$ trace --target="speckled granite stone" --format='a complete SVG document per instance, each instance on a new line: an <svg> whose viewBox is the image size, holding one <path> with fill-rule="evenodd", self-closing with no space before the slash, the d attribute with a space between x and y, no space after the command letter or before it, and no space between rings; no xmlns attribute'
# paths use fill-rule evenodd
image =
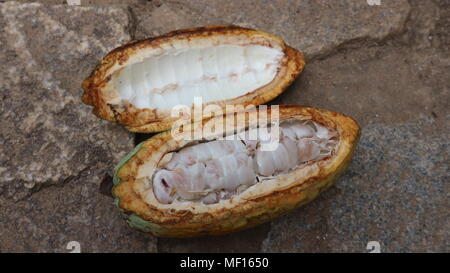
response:
<svg viewBox="0 0 450 273"><path fill-rule="evenodd" d="M450 140L448 136L449 126L448 122L444 124L433 118L425 118L405 125L388 125L378 122L370 123L362 129L361 139L352 162L346 172L336 181L335 185L309 204L267 224L239 233L219 237L188 239L158 239L158 250L165 252L258 252L369 252L366 248L369 241L379 241L382 252L450 252L449 240L450 236L449 208L449 156Z"/></svg>
<svg viewBox="0 0 450 273"><path fill-rule="evenodd" d="M1 61L7 68L0 76L1 88L1 119L2 135L1 158L2 164L0 185L8 188L4 195L16 200L22 196L19 192L49 184L58 184L65 180L74 178L81 172L97 164L108 166L120 159L131 146L132 136L119 127L100 120L91 114L91 109L81 103L81 80L89 74L97 59L116 46L127 41L129 37L125 31L127 20L127 13L121 9L53 7L44 7L37 4L21 5L6 3L0 6L2 32L0 37L2 46ZM80 24L86 18L92 18L96 21L89 25Z"/></svg>
<svg viewBox="0 0 450 273"><path fill-rule="evenodd" d="M18 4L10 2L0 4L0 61L4 68L0 74L0 193L0 251L60 252L65 250L66 244L71 240L79 241L83 251L154 251L155 241L152 237L131 233L112 205L112 199L101 195L98 190L101 181L105 174L111 174L113 167L133 146L133 136L121 127L99 119L91 113L92 109L81 103L81 80L90 73L97 61L108 51L130 39L127 29L129 23L127 9L111 8L52 6L45 7L38 4Z"/></svg>
<svg viewBox="0 0 450 273"><path fill-rule="evenodd" d="M205 238L184 240L162 239L158 241L158 250L168 252L174 251L197 252L211 251L216 252L264 251L269 252L365 252L368 241L379 240L382 251L400 252L449 251L448 192L448 147L449 143L448 124L450 94L449 71L450 57L446 45L449 35L448 31L443 30L450 7L425 1L411 1L413 17L409 18L400 32L382 43L375 39L364 39L360 41L348 41L347 45L334 48L334 53L326 58L317 58L307 64L305 70L289 89L271 103L277 104L290 103L321 107L350 115L360 123L363 129L361 143L349 168L334 186L309 205L271 223L241 233L215 238ZM426 171L417 167L426 166Z"/></svg>
<svg viewBox="0 0 450 273"><path fill-rule="evenodd" d="M80 241L82 252L258 252L366 252L367 241L380 241L382 252L429 251L449 251L449 172L448 168L450 79L449 23L450 8L445 0L380 1L381 6L369 6L366 1L199 1L81 0L82 4L99 4L101 8L89 6L80 7L49 6L57 1L42 1L50 7L36 5L0 4L0 60L4 68L0 76L0 135L0 252L67 252L68 241ZM262 29L281 36L294 46L306 51L307 63L305 70L289 89L271 103L291 103L316 106L344 113L355 118L363 128L361 141L349 168L334 186L312 203L270 223L227 236L187 239L157 239L130 229L112 206L108 183L112 167L132 145L132 137L119 126L100 120L90 113L91 109L80 102L80 82L107 51L133 38L149 37L179 28L213 24L229 23Z"/></svg>
<svg viewBox="0 0 450 273"><path fill-rule="evenodd" d="M348 1L332 0L308 1L304 0L296 1L227 0L211 1L188 0L180 2L172 1L152 1L150 5L137 5L132 9L136 19L136 38L143 38L162 34L173 29L192 27L206 25L229 24L235 24L246 27L261 29L280 36L293 46L302 49L308 59L322 55L327 54L341 44L351 41L365 38L376 39L381 39L400 31L405 23L411 8L406 0L396 1L385 1L379 6L369 6L366 1Z"/></svg>
<svg viewBox="0 0 450 273"><path fill-rule="evenodd" d="M432 131L436 120L429 118L397 126L374 123L363 128L360 142L347 172L336 182L335 186L309 205L273 222L268 236L262 244L262 250L268 252L309 252L313 251L354 252L366 252L366 246L369 241L378 241L381 245L381 252L446 252L450 251L449 240L450 236L449 207L449 159L450 142L447 133L450 129L448 122L439 134Z"/></svg>

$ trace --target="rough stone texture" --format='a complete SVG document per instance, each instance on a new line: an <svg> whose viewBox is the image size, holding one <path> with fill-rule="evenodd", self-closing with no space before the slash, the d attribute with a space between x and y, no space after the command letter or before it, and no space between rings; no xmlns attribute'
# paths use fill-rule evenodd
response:
<svg viewBox="0 0 450 273"><path fill-rule="evenodd" d="M1 6L3 32L1 37L2 49L1 62L8 67L1 76L2 90L2 110L1 114L2 138L2 186L11 180L15 186L31 189L50 183L55 184L74 177L83 170L99 163L108 163L112 160L117 161L129 147L130 135L118 127L106 122L102 122L92 116L89 108L80 104L80 83L92 67L93 62L88 59L97 59L112 47L124 42L129 38L123 26L109 16L126 22L127 14L121 10L106 10L87 8L42 8L38 5L19 6L5 4ZM82 16L93 17L97 12L103 15L104 21L96 27L77 25ZM6 195L18 199L16 188L10 188Z"/></svg>
<svg viewBox="0 0 450 273"><path fill-rule="evenodd" d="M449 152L450 50L450 6L446 0L422 1L381 1L381 6L369 6L366 1L149 1L129 0L116 5L116 0L81 1L83 5L98 4L104 8L70 8L63 6L52 8L29 6L24 10L15 4L0 5L2 28L0 62L6 67L0 77L2 96L0 107L2 132L0 196L0 251L64 251L68 241L79 240L83 251L166 252L366 252L367 241L379 241L383 252L419 252L450 251L449 196ZM132 143L130 136L121 128L98 119L89 113L90 109L79 102L81 81L105 52L129 39L149 37L179 28L229 23L262 29L280 35L292 45L307 53L307 66L300 78L283 94L271 103L292 103L316 106L344 113L355 118L363 127L361 141L349 168L334 186L310 204L274 221L246 231L219 237L187 239L159 239L156 247L154 238L129 229L112 206L108 191L108 178L101 181ZM35 162L44 162L62 165L37 169ZM51 149L69 151L62 157ZM138 135L138 142L148 136ZM31 54L33 62L25 62ZM50 34L43 35L42 27ZM111 11L118 16L107 16ZM74 169L68 168L73 161Z"/></svg>
<svg viewBox="0 0 450 273"><path fill-rule="evenodd" d="M79 241L84 251L143 251L154 250L154 238L131 233L112 206L112 199L101 195L98 190L101 181L105 174L111 174L112 168L133 146L133 136L119 126L101 120L91 114L91 108L81 104L81 80L89 74L97 61L109 50L129 40L128 27L128 14L126 9L58 6L44 7L38 4L25 4L5 3L0 5L0 24L2 31L0 35L0 62L4 68L0 76L0 125L1 129L0 166L0 251L65 251L66 244L71 240Z"/></svg>
<svg viewBox="0 0 450 273"><path fill-rule="evenodd" d="M444 56L442 52L429 48L426 53L419 51L413 51L402 45L394 45L390 42L376 44L368 41L362 48L343 49L339 53L322 60L318 60L307 66L300 79L293 84L288 91L272 102L280 104L293 103L315 106L340 112L356 118L362 126L373 120L396 124L434 115L445 114L448 108L449 87L448 76L449 57Z"/></svg>
<svg viewBox="0 0 450 273"><path fill-rule="evenodd" d="M132 9L136 18L136 38L138 39L162 34L174 29L200 26L205 25L232 24L264 30L278 35L284 39L291 45L302 50L309 59L329 53L342 43L363 38L382 39L401 30L409 14L410 6L406 0L396 1L383 1L383 6L369 6L366 1L342 1L338 0L306 1L270 1L253 0L243 1L239 0L201 1L152 1L150 5L139 5Z"/></svg>
<svg viewBox="0 0 450 273"><path fill-rule="evenodd" d="M176 251L191 252L235 252L246 251L283 252L367 252L366 246L369 241L379 241L383 252L398 252L449 251L450 228L448 211L449 151L448 123L450 94L450 66L448 21L449 6L441 2L411 1L411 14L396 33L389 34L383 39L374 38L350 39L309 62L300 78L272 104L290 103L315 106L341 112L354 117L363 127L362 137L354 159L348 170L331 189L310 204L269 224L241 233L215 238L203 238L186 240L158 239L158 250L166 252Z"/></svg>
<svg viewBox="0 0 450 273"><path fill-rule="evenodd" d="M370 123L363 128L361 140L349 169L336 183L333 187L310 204L274 221L270 225L265 225L237 234L224 236L217 238L203 238L186 240L160 239L158 245L160 251L168 252L172 251L217 252L225 251L242 252L366 252L366 246L369 241L380 241L382 252L450 252L448 243L450 226L448 206L450 170L448 164L450 143L448 137L449 125L430 117L402 125L389 125L379 122ZM259 239L266 237L259 247ZM445 126L437 130L437 126ZM269 228L269 233L264 235Z"/></svg>
<svg viewBox="0 0 450 273"><path fill-rule="evenodd" d="M87 6L90 5L118 5L139 4L145 3L148 1L146 0L5 0L8 1L15 1L21 3L32 3L36 2L47 5L51 5L62 4Z"/></svg>
<svg viewBox="0 0 450 273"><path fill-rule="evenodd" d="M368 241L380 241L382 252L409 252L413 251L446 252L450 251L448 243L450 226L449 220L448 183L450 178L448 165L450 144L448 140L448 134L432 132L437 123L432 117L401 125L388 125L378 122L365 126L362 132L361 140L349 169L336 183L332 189L326 192L315 202L273 222L269 233L262 245L262 251L273 252L295 252L322 251L363 252ZM449 131L450 127L447 122L442 132Z"/></svg>

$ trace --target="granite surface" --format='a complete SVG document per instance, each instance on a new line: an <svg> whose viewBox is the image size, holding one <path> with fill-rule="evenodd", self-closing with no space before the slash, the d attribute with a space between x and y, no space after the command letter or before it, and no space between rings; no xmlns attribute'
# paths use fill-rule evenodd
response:
<svg viewBox="0 0 450 273"><path fill-rule="evenodd" d="M365 1L200 1L80 0L81 6L68 6L66 1L39 1L45 4L25 1L0 3L0 62L2 66L0 77L0 135L0 252L68 252L67 245L70 241L78 241L83 252L365 252L368 241L379 241L382 252L450 252L449 193L449 119L450 83L450 6L446 0L424 1L380 1L380 5L370 5ZM306 69L288 90L271 103L290 103L316 106L344 113L355 118L362 127L361 139L349 168L335 184L315 201L279 219L246 231L219 237L188 239L159 239L129 229L113 206L109 191L112 168L133 145L134 139L141 140L147 136L133 136L119 126L96 118L80 100L81 82L105 53L126 41L159 35L174 29L210 24L234 24L266 30L282 37L291 45L304 51L307 58Z"/></svg>
<svg viewBox="0 0 450 273"><path fill-rule="evenodd" d="M80 84L96 63L106 52L130 39L127 29L129 15L126 9L109 7L90 7L42 6L38 4L20 5L8 2L0 5L0 40L2 72L0 76L0 136L0 193L0 252L18 251L23 252L66 252L67 242L78 241L83 251L132 251L136 249L155 251L156 239L130 231L111 205L111 198L98 193L104 175L110 175L113 167L133 146L133 136L120 126L103 121L92 115L92 110L80 102L81 91Z"/></svg>
<svg viewBox="0 0 450 273"><path fill-rule="evenodd" d="M401 30L410 12L410 7L407 1L386 1L382 7L369 6L365 1L342 1L338 0L308 1L270 1L251 0L213 1L202 0L200 1L152 1L150 5L133 5L132 12L136 25L135 37L139 39L145 37L159 35L174 29L192 27L203 25L235 24L246 27L261 29L280 36L291 45L302 50L308 58L329 54L330 51L334 51L338 46L349 41L366 38L371 39L382 39Z"/></svg>

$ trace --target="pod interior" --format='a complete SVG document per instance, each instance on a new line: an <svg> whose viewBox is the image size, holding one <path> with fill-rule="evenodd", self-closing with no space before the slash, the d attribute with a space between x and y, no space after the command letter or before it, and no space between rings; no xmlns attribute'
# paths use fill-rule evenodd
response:
<svg viewBox="0 0 450 273"><path fill-rule="evenodd" d="M229 199L257 183L263 183L280 175L286 174L309 163L331 156L335 151L339 138L336 130L325 127L314 121L285 120L278 126L260 127L244 131L238 134L228 136L223 139L201 142L190 143L178 151L165 154L161 160L152 178L148 177L152 181L153 193L159 202L165 204L181 202L200 202L204 204L218 203L222 200Z"/></svg>
<svg viewBox="0 0 450 273"><path fill-rule="evenodd" d="M114 84L122 100L126 100L138 108L158 108L162 110L168 110L177 105L193 105L195 97L201 98L202 103L226 100L242 96L271 82L275 77L280 67L280 63L284 54L281 48L276 48L260 45L212 45L210 46L176 49L178 48L170 48L159 55L146 57L141 61L130 65L118 71L113 74Z"/></svg>
<svg viewBox="0 0 450 273"><path fill-rule="evenodd" d="M277 146L275 150L258 150L264 144L271 143L272 128L268 131L270 136L258 135L256 142L250 138L241 139L242 136L254 132L253 128L259 128L250 115L245 117L245 122L238 122L233 130L220 131L200 140L181 140L169 131L156 135L140 144L125 158L120 162L115 171L113 193L116 198L117 205L124 213L131 227L163 237L186 237L224 234L251 227L279 216L314 199L320 193L331 185L337 176L345 169L349 162L359 136L359 127L355 121L338 113L307 107L283 105L279 109L280 133L280 144L284 138L292 140L291 145L287 143ZM189 178L170 182L170 174L166 183L173 188L166 191L161 171L170 172L178 169L184 170ZM203 180L204 183L193 183L197 179L188 179L201 174L196 167L207 173L206 165L212 165L211 172L205 175L223 174L219 180ZM205 121L185 131L194 134L212 126L221 118L216 117ZM316 142L308 149L299 149L306 140ZM223 140L229 141L228 136L235 137L234 141L225 146ZM309 151L300 157L300 151ZM210 156L214 150L217 157ZM258 118L261 113L258 109Z"/></svg>
<svg viewBox="0 0 450 273"><path fill-rule="evenodd" d="M84 103L94 106L93 112L100 117L126 125L128 130L136 132L155 132L168 130L177 118L173 110L177 110L179 106L190 109L195 105L213 105L223 110L230 105L255 106L268 102L283 92L303 69L305 62L301 52L285 44L282 39L262 31L233 26L209 26L200 28L180 30L157 37L128 43L111 51L100 62L90 76L83 81L84 93L82 99Z"/></svg>

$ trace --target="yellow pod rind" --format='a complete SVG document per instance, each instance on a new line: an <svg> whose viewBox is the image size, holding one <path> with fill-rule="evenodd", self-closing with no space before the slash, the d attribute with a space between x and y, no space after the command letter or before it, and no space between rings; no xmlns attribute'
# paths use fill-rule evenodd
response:
<svg viewBox="0 0 450 273"><path fill-rule="evenodd" d="M224 111L226 105L258 105L266 103L281 94L303 70L305 63L304 58L301 52L285 44L283 40L277 36L260 31L236 26L207 26L204 27L174 31L161 36L144 40L130 42L109 52L99 63L90 76L83 81L82 87L84 91L82 98L83 102L94 107L93 113L104 119L121 123L129 130L133 132L157 132L168 130L176 119L172 118L167 112L162 113L155 108L138 108L128 103L115 104L111 102L113 96L107 86L114 74L127 66L127 61L140 54L143 50L167 47L173 44L181 45L188 41L194 41L198 39L208 39L216 43L229 39L230 44L237 41L258 45L262 45L270 47L275 46L282 49L284 55L283 60L275 77L271 82L241 96L226 100L209 102L220 106Z"/></svg>
<svg viewBox="0 0 450 273"><path fill-rule="evenodd" d="M143 200L142 193L143 182L138 178L139 168L145 165L148 168L155 167L165 153L182 148L185 142L174 140L170 132L161 133L140 144L133 152L118 165L114 178L115 184L113 191L117 206L123 211L131 227L162 237L190 237L225 234L249 228L273 219L314 199L319 194L331 185L336 178L343 172L349 163L359 137L360 129L358 125L354 120L339 113L313 108L290 105L280 106L280 120L291 119L312 120L335 130L339 133L339 142L336 152L332 157L307 164L307 166L301 167L299 172L288 173L271 180L260 182L261 191L256 195L244 198L238 198L227 201L227 205L201 205L180 209L155 203L151 204Z"/></svg>

